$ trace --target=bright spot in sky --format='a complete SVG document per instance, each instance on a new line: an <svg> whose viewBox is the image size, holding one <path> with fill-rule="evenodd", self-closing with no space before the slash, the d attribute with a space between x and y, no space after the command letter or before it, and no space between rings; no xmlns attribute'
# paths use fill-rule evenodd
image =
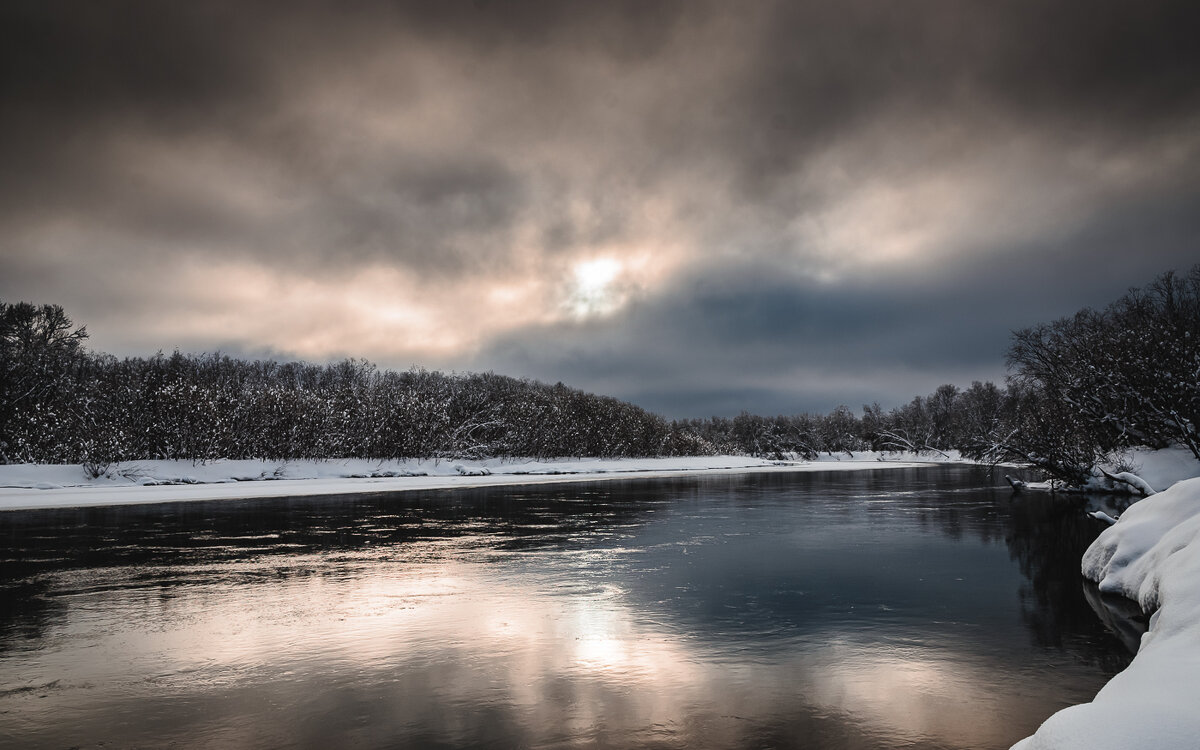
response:
<svg viewBox="0 0 1200 750"><path fill-rule="evenodd" d="M621 262L613 258L604 257L577 263L573 269L573 282L568 304L574 314L580 317L611 312L618 306L620 300L616 283L623 268Z"/></svg>

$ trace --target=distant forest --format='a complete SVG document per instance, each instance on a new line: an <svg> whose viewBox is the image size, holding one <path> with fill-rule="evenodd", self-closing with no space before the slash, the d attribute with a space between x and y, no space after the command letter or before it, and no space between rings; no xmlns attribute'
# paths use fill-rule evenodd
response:
<svg viewBox="0 0 1200 750"><path fill-rule="evenodd" d="M401 372L380 369L363 359L323 365L240 359L220 354L175 354L121 359L86 349L86 328L77 328L60 306L0 302L0 463L82 463L98 474L113 462L143 459L322 459L329 458L636 457L734 453L782 459L855 451L911 451L934 454L955 450L982 462L1014 461L1072 483L1084 481L1098 460L1118 461L1130 447L1181 444L1200 457L1200 264L1182 275L1168 273L1101 310L1086 309L1071 317L1015 332L1008 356L1010 373L1005 386L976 382L964 389L948 384L895 409L865 404L860 417L844 405L828 413L768 417L752 415L669 421L627 402L574 389L490 373L450 374L417 369Z"/></svg>

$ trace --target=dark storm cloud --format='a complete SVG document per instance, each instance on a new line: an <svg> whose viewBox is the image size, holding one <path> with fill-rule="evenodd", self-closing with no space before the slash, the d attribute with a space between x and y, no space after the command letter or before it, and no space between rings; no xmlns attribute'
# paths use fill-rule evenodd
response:
<svg viewBox="0 0 1200 750"><path fill-rule="evenodd" d="M987 119L1020 119L1024 127L1120 141L1137 140L1196 115L1200 90L1194 83L1200 73L1200 57L1191 32L1200 20L1200 9L1186 3L1058 2L965 3L951 1L911 3L795 3L772 6L771 17L752 46L753 58L737 85L714 95L725 111L713 136L731 153L748 190L769 190L778 178L801 168L804 160L846 132L902 112L918 127L943 128L948 121L984 116L977 126L987 127ZM886 163L892 155L883 152L870 155ZM961 148L977 148L980 143L967 141Z"/></svg>
<svg viewBox="0 0 1200 750"><path fill-rule="evenodd" d="M1 211L26 224L33 216L84 215L107 224L126 223L129 231L221 240L209 252L286 253L292 260L344 263L348 255L408 262L426 271L471 264L454 236L504 230L516 221L526 186L486 148L488 139L508 133L567 127L573 101L589 92L570 93L575 83L555 73L557 59L580 53L601 53L613 66L636 65L657 47L679 9L668 6L633 16L633 5L490 4L364 3L349 9L334 3L112 3L6 3L0 51L5 107L3 147L6 164ZM338 118L322 119L318 99L332 90L363 91L338 103L387 99L403 114L407 100L430 96L414 91L422 60L432 69L457 65L467 72L453 84L479 87L455 93L470 105L462 115L497 119L470 123L467 141L453 136L395 143L338 131ZM151 147L165 140L184 164L210 159L239 160L244 153L273 171L301 209L264 228L277 239L269 243L241 227L250 250L222 238L225 226L239 221L178 187ZM409 45L424 48L414 59L401 57L384 72L370 72L373 60ZM566 236L561 218L539 215L552 239ZM338 112L351 123L359 112ZM500 74L490 58L504 58ZM473 243L487 256L486 241Z"/></svg>
<svg viewBox="0 0 1200 750"><path fill-rule="evenodd" d="M948 382L964 387L974 380L1003 381L1003 359L1014 330L1067 316L1084 307L1101 308L1132 287L1144 285L1164 269L1187 270L1195 261L1200 240L1199 191L1114 213L1053 245L1037 243L960 266L947 278L937 275L824 283L784 270L771 261L699 270L679 278L667 292L634 305L610 319L517 332L497 342L478 359L499 369L622 396L671 417L732 416L743 410L765 413L827 412L841 403L855 408L876 401L890 408Z"/></svg>
<svg viewBox="0 0 1200 750"><path fill-rule="evenodd" d="M305 107L293 112L291 102L328 87L364 85L355 73L382 50L419 41L449 61L469 61L478 90L463 93L471 101L508 94L525 99L515 107L467 112L498 117L469 131L473 136L575 132L581 161L631 157L608 170L645 187L679 191L681 208L694 200L711 209L713 196L692 196L678 183L700 168L740 177L716 201L752 200L795 213L795 193L772 190L834 139L898 110L916 110L917 127L979 108L1030 120L1030 127L1069 127L1119 142L1196 111L1200 59L1190 35L1199 14L1187 3L797 3L734 8L721 4L587 4L570 8L554 3L366 3L345 11L337 4L7 3L1 56L7 112L5 204L11 208L88 209L120 222L123 208L155 192L153 179L137 184L121 168L137 154L114 152L114 139L176 137L184 149L213 139L279 163L285 179L308 180L322 187L305 215L344 230L283 243L289 252L343 260L346 250L378 255L377 233L390 237L390 254L425 267L429 251L466 252L437 237L479 228L496 231L526 218L545 225L548 240L568 240L574 231L557 216L519 203L537 176L515 154L511 165L500 165L475 142L416 143L383 149L374 144L341 145ZM616 117L620 147L598 144L576 113L591 114L590 103L618 91L613 106L629 105L619 94L621 86L651 75L662 77L648 106ZM444 174L410 164L431 146L449 146L458 162ZM162 207L164 230L190 234L223 223L199 210L204 221L172 220L171 214L194 212ZM412 98L411 71L396 69L370 94ZM449 179L462 207L428 212L421 198ZM568 164L559 179L597 203L614 182L573 184ZM568 64L591 53L599 56L600 74L586 77ZM617 223L630 204L608 198L608 223ZM510 177L499 188L488 174L508 168ZM144 213L131 213L130 232L144 227ZM678 40L710 46L679 51L670 45ZM389 218L407 210L423 215L422 221ZM699 64L706 58L730 58L729 66ZM892 154L878 153L877 167L886 169ZM818 193L798 196L817 202L830 199Z"/></svg>
<svg viewBox="0 0 1200 750"><path fill-rule="evenodd" d="M928 390L966 372L996 378L1009 331L996 314L1012 305L1011 296L988 279L972 279L960 288L897 287L874 282L833 287L797 277L783 278L776 267L764 265L753 268L709 270L711 277L683 279L669 292L628 308L615 318L579 324L561 324L500 339L479 360L497 363L497 368L629 397L672 416L727 415L753 408L762 411L825 411L843 402L856 407L873 400L906 401L929 380Z"/></svg>
<svg viewBox="0 0 1200 750"><path fill-rule="evenodd" d="M526 321L501 331L485 349L438 355L454 365L564 381L628 397L677 415L818 408L867 400L897 402L943 381L998 374L1008 330L1099 303L1193 258L1199 237L1194 208L1200 195L1200 46L1194 43L1200 8L1187 2L859 2L839 3L438 3L6 2L0 18L0 295L65 303L96 332L119 326L121 346L152 351L177 342L149 340L138 327L166 297L181 312L229 303L206 290L162 283L199 265L234 261L319 282L373 267L398 269L434 284L486 284L493 276L559 273L590 254L672 253L670 276L639 286L629 306L593 321ZM195 327L185 341L288 353L288 341L239 341Z"/></svg>

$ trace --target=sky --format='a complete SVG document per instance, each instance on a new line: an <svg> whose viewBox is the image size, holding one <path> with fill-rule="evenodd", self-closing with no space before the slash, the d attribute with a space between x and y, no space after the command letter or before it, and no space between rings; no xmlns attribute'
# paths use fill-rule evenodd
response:
<svg viewBox="0 0 1200 750"><path fill-rule="evenodd" d="M120 2L6 0L0 8L0 300L59 304L89 331L91 348L123 356L178 350L315 361L364 356L382 367L485 371L556 382L623 398L670 417L817 412L872 402L894 407L943 384L1002 379L1011 331L1112 301L1128 288L1200 261L1200 11L1192 2L929 1L751 2Z"/></svg>

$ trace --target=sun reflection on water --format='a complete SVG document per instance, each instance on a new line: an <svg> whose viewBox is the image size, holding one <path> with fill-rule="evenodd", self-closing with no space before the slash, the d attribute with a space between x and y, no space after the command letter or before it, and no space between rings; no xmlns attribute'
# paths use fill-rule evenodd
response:
<svg viewBox="0 0 1200 750"><path fill-rule="evenodd" d="M979 642L983 627L953 618L931 621L927 612L961 587L953 577L929 590L928 571L910 576L910 600L880 585L883 544L840 579L824 582L827 551L845 547L826 530L813 532L814 508L808 505L785 536L759 495L750 507L727 499L695 504L688 497L672 517L660 512L639 528L613 507L591 528L565 543L562 528L532 515L523 535L502 536L478 516L415 524L411 535L392 535L411 517L384 513L311 522L304 544L247 532L240 521L229 535L205 531L212 558L165 548L156 565L63 568L46 574L46 589L59 603L33 648L0 650L0 711L29 748L107 743L119 746L460 746L615 747L1002 748L1014 739L1014 720L1040 716L1059 693L1004 663L996 645ZM352 527L361 541L331 546L311 540ZM912 517L893 513L886 528L887 541L897 543L899 528ZM846 503L830 511L844 525L863 505ZM1007 551L988 542L981 551L1010 565ZM871 606L855 606L851 584ZM276 555L264 551L273 538L281 547ZM578 506L565 514L578 529Z"/></svg>

